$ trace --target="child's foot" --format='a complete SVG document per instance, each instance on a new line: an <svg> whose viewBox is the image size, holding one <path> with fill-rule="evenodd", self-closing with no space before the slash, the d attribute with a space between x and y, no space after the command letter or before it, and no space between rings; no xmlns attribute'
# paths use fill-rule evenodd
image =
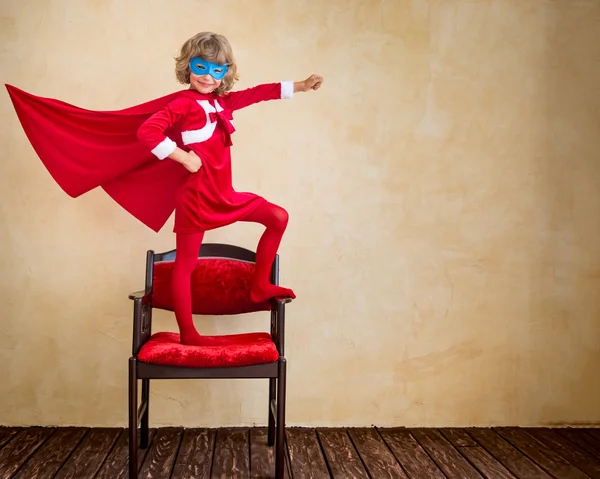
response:
<svg viewBox="0 0 600 479"><path fill-rule="evenodd" d="M261 303L275 297L290 297L294 300L296 297L294 292L290 289L270 284L262 286L256 285L251 288L250 295L250 300L254 303Z"/></svg>
<svg viewBox="0 0 600 479"><path fill-rule="evenodd" d="M185 345L202 346L207 345L208 342L206 338L202 336L196 331L188 331L180 333L180 340L181 344Z"/></svg>

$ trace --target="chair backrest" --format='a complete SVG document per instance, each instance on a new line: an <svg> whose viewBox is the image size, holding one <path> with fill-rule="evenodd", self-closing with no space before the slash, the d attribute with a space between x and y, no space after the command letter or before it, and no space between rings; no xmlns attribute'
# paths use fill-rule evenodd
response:
<svg viewBox="0 0 600 479"><path fill-rule="evenodd" d="M255 268L255 253L247 249L232 245L213 243L201 244L196 266L191 276L192 310L194 314L207 315L228 315L271 310L271 301L256 304L250 301L249 294L251 283ZM176 253L176 249L161 253L147 252L145 293L152 292L152 307L172 311L171 279ZM271 279L272 284L278 284L278 254L272 266Z"/></svg>

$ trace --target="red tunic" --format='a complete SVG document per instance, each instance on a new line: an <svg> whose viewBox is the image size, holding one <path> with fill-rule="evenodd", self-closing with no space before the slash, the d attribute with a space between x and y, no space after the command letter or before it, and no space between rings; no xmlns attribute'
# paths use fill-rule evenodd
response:
<svg viewBox="0 0 600 479"><path fill-rule="evenodd" d="M232 185L232 175L230 150L231 142L230 136L235 130L232 123L232 112L258 102L292 97L294 84L287 82L261 85L248 89L219 96L213 94L205 95L193 90L187 91L145 121L138 130L138 138L145 143L159 160L174 161L167 158L176 148L176 143L164 133L172 127L178 125L177 131L181 131L181 138L175 139L195 152L201 159L202 165L197 173L187 173L187 178L176 194L174 233L191 233L204 231L230 224L241 219L266 200L257 194L235 191Z"/></svg>

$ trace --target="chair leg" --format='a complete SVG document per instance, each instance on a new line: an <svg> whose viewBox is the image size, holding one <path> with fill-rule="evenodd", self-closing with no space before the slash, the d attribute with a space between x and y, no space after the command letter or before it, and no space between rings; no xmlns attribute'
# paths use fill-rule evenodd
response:
<svg viewBox="0 0 600 479"><path fill-rule="evenodd" d="M269 378L269 388L268 421L268 438L267 445L270 447L274 445L275 441L275 418L273 414L271 406L272 402L276 399L276 378Z"/></svg>
<svg viewBox="0 0 600 479"><path fill-rule="evenodd" d="M279 358L279 367L277 387L277 415L276 428L275 473L275 479L284 479L285 457L285 417L286 395L286 358Z"/></svg>
<svg viewBox="0 0 600 479"><path fill-rule="evenodd" d="M137 360L132 357L129 361L129 444L129 479L136 479L137 475L138 453L138 439L137 422L138 424L137 411L138 407L137 402L138 395L137 372Z"/></svg>
<svg viewBox="0 0 600 479"><path fill-rule="evenodd" d="M142 379L142 404L146 403L146 407L141 419L140 432L140 448L144 449L148 447L149 431L149 391L150 379Z"/></svg>

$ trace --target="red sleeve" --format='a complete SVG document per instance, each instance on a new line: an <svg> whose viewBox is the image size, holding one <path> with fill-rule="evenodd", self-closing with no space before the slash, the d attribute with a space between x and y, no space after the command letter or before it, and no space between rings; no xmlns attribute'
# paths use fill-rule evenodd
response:
<svg viewBox="0 0 600 479"><path fill-rule="evenodd" d="M147 144L152 153L161 160L166 158L176 149L177 145L172 139L165 135L165 131L184 117L189 111L190 101L186 98L178 98L150 117L141 125L137 132L137 136L139 140Z"/></svg>
<svg viewBox="0 0 600 479"><path fill-rule="evenodd" d="M280 99L292 98L293 94L293 82L280 82L260 85L247 89L229 93L223 96L223 99L227 109L234 111L264 101Z"/></svg>

